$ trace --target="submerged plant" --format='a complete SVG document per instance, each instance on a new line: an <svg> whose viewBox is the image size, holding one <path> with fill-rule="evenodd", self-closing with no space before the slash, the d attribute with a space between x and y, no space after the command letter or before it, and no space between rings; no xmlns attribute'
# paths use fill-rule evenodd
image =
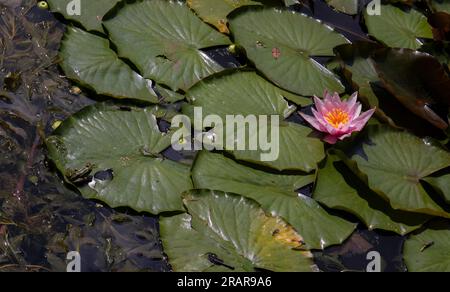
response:
<svg viewBox="0 0 450 292"><path fill-rule="evenodd" d="M327 134L324 141L330 144L334 144L339 140L343 140L348 137L354 132L358 132L362 130L374 113L375 109L362 113L362 105L357 101L358 97L358 93L356 92L347 100L342 100L337 92L332 95L325 91L323 101L315 96L314 99L316 109L312 109L314 117L301 113L300 114L304 119L316 129Z"/></svg>

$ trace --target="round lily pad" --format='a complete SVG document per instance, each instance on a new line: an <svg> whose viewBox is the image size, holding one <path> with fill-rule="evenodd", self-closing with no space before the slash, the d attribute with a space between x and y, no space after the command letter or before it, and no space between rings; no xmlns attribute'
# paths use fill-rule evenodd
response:
<svg viewBox="0 0 450 292"><path fill-rule="evenodd" d="M254 202L239 196L215 191L192 191L185 196L184 202L189 214L183 214L171 217L161 217L161 236L165 252L168 256L170 264L175 271L192 272L221 272L230 271L240 272L244 271L251 272L260 269L275 271L305 272L313 270L312 254L308 251L302 249L302 238L295 230L280 218L269 216Z"/></svg>
<svg viewBox="0 0 450 292"><path fill-rule="evenodd" d="M129 59L135 64L145 77L168 86L175 91L179 89L186 90L200 80L224 69L200 49L230 44L229 39L201 21L189 8L186 4L175 1L154 0L129 4L119 11L117 16L105 22L111 39L118 49L119 55Z"/></svg>
<svg viewBox="0 0 450 292"><path fill-rule="evenodd" d="M190 166L181 164L165 158L159 153L170 146L171 142L170 134L160 132L156 119L152 112L152 108L122 108L100 104L85 109L66 120L46 141L50 157L68 182L74 184L85 197L97 199L105 202L112 207L128 206L138 211L144 211L154 214L171 211L182 211L183 207L181 197L181 193L192 188L192 183L190 177Z"/></svg>
<svg viewBox="0 0 450 292"><path fill-rule="evenodd" d="M380 15L369 15L365 10L364 18L370 34L390 47L416 49L420 48L424 43L419 38L424 38L433 39L432 27L429 25L425 16L419 12L413 9L407 12L391 5L381 5L381 11Z"/></svg>
<svg viewBox="0 0 450 292"><path fill-rule="evenodd" d="M363 146L364 151L364 155L355 155L352 158L357 164L360 171L367 176L369 187L390 202L391 206L396 209L445 217L450 217L450 214L441 206L436 203L427 193L421 184L421 180L441 170L450 166L450 153L442 149L428 143L406 132L395 131L386 127L372 127L369 132L368 136L370 143Z"/></svg>
<svg viewBox="0 0 450 292"><path fill-rule="evenodd" d="M320 56L333 56L333 47L350 42L346 38L314 19L292 11L266 8L251 8L232 16L230 22L230 29L236 43L242 45L246 50L248 57L265 76L278 85L285 89L304 96L322 96L324 89L335 92L343 92L344 88L339 79L330 71L313 58Z"/></svg>
<svg viewBox="0 0 450 292"><path fill-rule="evenodd" d="M436 224L436 227L433 226L419 234L411 236L405 243L403 252L404 256L404 260L409 272L450 272L450 230L448 224Z"/></svg>
<svg viewBox="0 0 450 292"><path fill-rule="evenodd" d="M363 221L366 226L371 230L376 229L380 229L394 232L401 235L405 235L421 227L423 223L430 219L431 216L421 215L414 213L393 210L388 203L368 188L356 177L334 156L329 156L326 165L319 170L316 186L314 192L314 199L330 208L341 210L352 213Z"/></svg>

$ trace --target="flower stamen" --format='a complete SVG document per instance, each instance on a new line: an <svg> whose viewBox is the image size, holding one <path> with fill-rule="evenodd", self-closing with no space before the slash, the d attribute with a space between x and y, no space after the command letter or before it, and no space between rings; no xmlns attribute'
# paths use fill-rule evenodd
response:
<svg viewBox="0 0 450 292"><path fill-rule="evenodd" d="M350 121L350 117L348 113L342 109L336 108L327 113L324 118L331 126L337 129L346 124Z"/></svg>

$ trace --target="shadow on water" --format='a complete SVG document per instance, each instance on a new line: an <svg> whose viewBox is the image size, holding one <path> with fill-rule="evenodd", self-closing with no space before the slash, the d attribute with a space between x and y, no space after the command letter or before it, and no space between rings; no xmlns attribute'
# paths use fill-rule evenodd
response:
<svg viewBox="0 0 450 292"><path fill-rule="evenodd" d="M80 251L82 258L82 271L170 271L169 266L164 256L159 238L157 218L147 215L137 214L127 209L113 210L98 203L84 199L73 190L69 189L55 173L47 161L42 143L45 136L51 133L53 124L64 119L84 107L93 103L59 72L57 52L65 27L48 12L37 8L35 0L0 0L0 207L0 271L66 271L66 256L69 251ZM365 270L367 250L378 250L385 260L385 271L403 271L404 267L401 258L402 237L359 229L345 244L316 254L318 266L324 271ZM336 14L321 1L312 1L317 5L307 8L296 8L303 12L324 20L328 25L336 26L351 40L367 38L361 30L359 19ZM225 67L238 67L240 62L228 53L226 48L215 48L206 52ZM169 149L165 154L176 160L183 159Z"/></svg>

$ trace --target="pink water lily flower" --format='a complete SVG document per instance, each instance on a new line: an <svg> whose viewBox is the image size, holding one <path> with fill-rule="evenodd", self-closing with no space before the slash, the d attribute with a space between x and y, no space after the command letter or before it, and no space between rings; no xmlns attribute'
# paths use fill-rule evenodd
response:
<svg viewBox="0 0 450 292"><path fill-rule="evenodd" d="M358 97L358 92L354 93L348 100L341 100L340 96L336 92L333 96L326 91L324 95L324 101L320 100L318 97L314 96L315 105L316 109L312 109L314 117L301 113L299 114L316 129L321 132L327 133L327 135L324 139L324 141L330 144L334 144L339 140L343 140L348 137L354 132L358 132L362 130L374 113L375 109L362 113L362 105L357 101Z"/></svg>

